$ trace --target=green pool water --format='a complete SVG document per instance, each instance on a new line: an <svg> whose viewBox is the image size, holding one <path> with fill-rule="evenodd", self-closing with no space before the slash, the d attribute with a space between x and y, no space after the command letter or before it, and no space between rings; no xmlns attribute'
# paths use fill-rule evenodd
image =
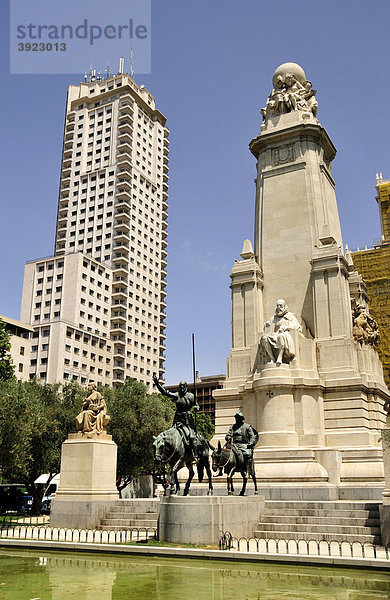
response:
<svg viewBox="0 0 390 600"><path fill-rule="evenodd" d="M117 557L113 555L15 550L0 550L0 598L10 600L204 600L378 600L390 598L390 576L387 572L323 567L292 566L288 565L260 563L255 564L146 557Z"/></svg>

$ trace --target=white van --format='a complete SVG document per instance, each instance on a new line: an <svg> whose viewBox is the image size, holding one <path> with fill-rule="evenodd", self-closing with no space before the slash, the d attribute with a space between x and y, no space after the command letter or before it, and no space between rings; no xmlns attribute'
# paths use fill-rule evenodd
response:
<svg viewBox="0 0 390 600"><path fill-rule="evenodd" d="M60 479L60 474L57 474L49 480L50 474L43 474L37 478L34 483L47 484L44 493L42 500L42 507L41 512L44 514L50 514L50 510L51 502L55 497L55 496Z"/></svg>

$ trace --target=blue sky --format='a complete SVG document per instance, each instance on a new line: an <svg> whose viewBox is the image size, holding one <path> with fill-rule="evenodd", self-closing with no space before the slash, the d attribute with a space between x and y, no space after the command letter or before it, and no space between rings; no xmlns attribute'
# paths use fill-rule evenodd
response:
<svg viewBox="0 0 390 600"><path fill-rule="evenodd" d="M234 259L239 256L244 238L253 238L255 160L248 150L248 142L260 132L260 111L271 89L272 73L278 65L289 60L300 64L318 92L318 119L327 130L338 151L333 168L344 242L352 248L370 246L381 233L375 197L375 172L382 171L384 177L390 178L389 150L390 44L390 2L380 0L304 1L220 0L152 1L152 74L135 76L153 93L171 131L166 382L172 384L183 378L191 379L191 332L196 333L197 365L201 375L223 373L230 346L230 303L229 276ZM8 10L5 2L1 3L0 36L2 87L0 121L2 144L1 162L0 313L19 318L24 261L53 254L65 101L67 84L78 84L82 75L9 75Z"/></svg>

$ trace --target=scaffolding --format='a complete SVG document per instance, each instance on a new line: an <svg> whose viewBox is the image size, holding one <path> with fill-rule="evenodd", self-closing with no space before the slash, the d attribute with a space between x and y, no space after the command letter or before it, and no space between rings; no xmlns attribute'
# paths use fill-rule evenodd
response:
<svg viewBox="0 0 390 600"><path fill-rule="evenodd" d="M377 321L381 337L378 349L378 353L383 365L386 384L390 389L390 243L384 243L371 249L353 252L352 255L354 264L367 285L367 290L369 301L370 314Z"/></svg>
<svg viewBox="0 0 390 600"><path fill-rule="evenodd" d="M377 200L380 213L382 236L382 241L390 241L390 180L384 180L381 176L377 178L377 182L376 186L377 192L376 200Z"/></svg>

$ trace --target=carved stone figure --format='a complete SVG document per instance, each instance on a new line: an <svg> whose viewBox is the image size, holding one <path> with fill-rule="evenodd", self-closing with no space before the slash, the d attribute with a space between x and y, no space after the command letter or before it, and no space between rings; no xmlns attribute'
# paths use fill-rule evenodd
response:
<svg viewBox="0 0 390 600"><path fill-rule="evenodd" d="M192 407L195 411L199 411L199 407L192 393L188 392L187 386L187 382L180 380L178 392L171 392L165 389L159 382L156 376L154 374L153 380L159 392L172 400L176 405L176 409L173 421L173 427L177 428L183 439L184 444L192 450L195 458L198 456L198 442L195 430L195 424L193 415L191 411Z"/></svg>
<svg viewBox="0 0 390 600"><path fill-rule="evenodd" d="M76 430L83 433L93 433L100 434L105 431L105 428L111 419L106 413L107 408L106 403L102 395L98 392L94 383L90 383L88 389L90 393L83 403L82 410L76 418Z"/></svg>
<svg viewBox="0 0 390 600"><path fill-rule="evenodd" d="M259 340L260 349L265 351L271 363L276 362L277 365L281 365L283 361L288 362L295 356L295 346L290 331L294 330L301 331L301 326L294 314L290 312L286 303L283 299L278 299L274 316L267 321L264 326L264 333Z"/></svg>
<svg viewBox="0 0 390 600"><path fill-rule="evenodd" d="M315 98L316 90L312 90L312 83L306 79L305 73L301 67L294 63L285 63L276 70L273 77L273 83L274 87L267 101L266 107L260 110L264 120L271 116L275 116L297 110L311 112L315 117L317 113L318 104Z"/></svg>
<svg viewBox="0 0 390 600"><path fill-rule="evenodd" d="M362 305L358 304L353 310L353 329L352 331L355 341L361 344L367 344L375 346L379 343L380 335L377 323L369 314L366 308Z"/></svg>

